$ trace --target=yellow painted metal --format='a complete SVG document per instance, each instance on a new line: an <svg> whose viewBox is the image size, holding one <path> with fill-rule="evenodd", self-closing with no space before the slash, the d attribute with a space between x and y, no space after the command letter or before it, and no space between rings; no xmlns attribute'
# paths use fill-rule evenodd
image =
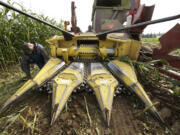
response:
<svg viewBox="0 0 180 135"><path fill-rule="evenodd" d="M59 115L68 99L74 89L82 83L83 83L84 75L84 65L83 63L73 62L71 65L59 74L53 79L53 84L52 107L53 111L52 112L52 116L51 125L53 124Z"/></svg>
<svg viewBox="0 0 180 135"><path fill-rule="evenodd" d="M69 57L72 57L74 60L78 58L78 56L82 58L89 58L94 59L98 57L100 57L103 59L106 57L111 56L113 57L128 56L132 59L137 59L138 57L141 46L141 43L138 41L133 40L126 38L127 39L121 38L117 38L107 37L107 39L105 40L99 40L96 36L91 34L90 35L84 34L86 35L81 34L83 35L75 35L71 41L65 41L63 37L57 36L56 36L51 39L46 41L50 44L51 52L52 56L58 56L63 57L63 58L67 63L69 59ZM114 50L115 53L110 55L109 56L108 49L110 49ZM92 41L96 41L97 45L96 43L97 46L94 46L91 42ZM84 44L80 44L79 40L80 41L86 41L82 43ZM68 49L65 51L63 50Z"/></svg>
<svg viewBox="0 0 180 135"><path fill-rule="evenodd" d="M128 56L133 59L136 60L137 60L138 56L139 56L139 52L141 48L141 43L139 41L135 40L131 40L131 45L130 50Z"/></svg>
<svg viewBox="0 0 180 135"><path fill-rule="evenodd" d="M50 45L51 52L51 56L56 57L57 55L57 49L56 51L57 47L54 45Z"/></svg>
<svg viewBox="0 0 180 135"><path fill-rule="evenodd" d="M145 106L152 106L150 110L151 110L152 113L158 120L163 121L159 114L158 113L156 109L153 105L151 101L141 85L138 81L134 70L130 65L124 62L121 62L117 60L114 60L109 63L108 64L108 65L117 76L119 79L123 81L125 85L133 91L145 104Z"/></svg>
<svg viewBox="0 0 180 135"><path fill-rule="evenodd" d="M91 63L91 72L88 77L88 82L95 92L97 99L99 103L101 109L103 113L103 116L109 126L110 121L112 106L114 94L115 88L118 84L118 82L111 74L111 73L106 70L101 63Z"/></svg>
<svg viewBox="0 0 180 135"><path fill-rule="evenodd" d="M121 79L128 87L132 87L133 85L137 85L138 88L140 85L138 81L135 73L133 68L128 64L124 62L121 62L117 60L113 60L112 63L116 66L117 66L119 70L122 73L118 75L122 76L121 77ZM134 91L144 100L147 105L152 105L151 101L150 100L142 87L140 87L138 91Z"/></svg>
<svg viewBox="0 0 180 135"><path fill-rule="evenodd" d="M58 56L62 56L65 62L69 62L69 57L73 58L74 60L79 56L81 58L90 58L88 59L92 58L91 59L96 57L97 55L98 57L98 49L93 47L87 46L80 46L79 48L74 46L73 46L69 48L57 48L57 54Z"/></svg>
<svg viewBox="0 0 180 135"><path fill-rule="evenodd" d="M21 96L23 95L32 89L32 88L41 86L43 84L47 81L51 79L65 64L64 62L57 58L51 58L45 65L41 70L34 78L35 79L29 80L18 90L17 91L16 93L9 98L3 106L1 110L2 111L9 105Z"/></svg>
<svg viewBox="0 0 180 135"><path fill-rule="evenodd" d="M107 55L107 48L103 47L99 49L101 58L104 59L106 56L107 58L108 53Z"/></svg>
<svg viewBox="0 0 180 135"><path fill-rule="evenodd" d="M33 81L37 83L38 86L42 85L42 84L53 77L65 64L65 62L58 58L51 58L44 66L36 76L34 77Z"/></svg>

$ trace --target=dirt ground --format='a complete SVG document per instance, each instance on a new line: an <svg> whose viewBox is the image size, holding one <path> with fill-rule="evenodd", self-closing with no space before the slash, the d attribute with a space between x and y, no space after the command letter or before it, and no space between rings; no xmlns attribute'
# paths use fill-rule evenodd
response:
<svg viewBox="0 0 180 135"><path fill-rule="evenodd" d="M157 101L161 103L157 107L165 121L166 125L161 124L152 118L150 114L146 112L140 116L136 115L142 111L143 107L139 101L136 96L132 95L123 94L117 95L114 99L110 127L107 127L104 122L97 102L94 94L85 92L77 93L73 93L68 102L64 110L58 119L53 126L50 126L51 114L51 95L45 92L41 92L37 90L27 95L21 99L15 104L11 105L11 106L5 113L1 114L1 118L6 117L10 115L15 114L20 110L26 106L26 109L20 114L25 120L24 122L19 116L15 122L10 125L8 129L5 128L11 123L11 120L7 119L0 124L0 131L2 135L8 134L13 135L32 135L30 134L39 135L97 135L160 135L178 135L179 131L180 118L178 112L175 112L162 103L165 101L162 101L151 94L149 95L154 102ZM86 98L90 117L91 123L88 117L84 97Z"/></svg>
<svg viewBox="0 0 180 135"><path fill-rule="evenodd" d="M81 135L93 135L97 134L104 135L157 135L170 134L167 128L161 125L157 122L147 113L146 113L139 117L136 116L139 111L143 108L137 106L136 102L138 102L134 96L128 96L124 94L115 97L113 105L112 116L111 120L110 127L107 127L104 122L99 108L95 96L91 93L84 93L86 92L81 93L73 94L63 112L53 126L50 126L51 110L51 106L50 95L36 91L30 94L22 99L17 103L11 106L7 113L2 114L5 116L10 114L15 113L19 110L21 110L24 106L28 106L22 114L22 115L26 120L27 123L32 124L36 113L37 117L35 123L34 134L49 135L70 135L74 134ZM23 121L19 117L7 131L10 134L18 134L16 135L25 134L32 134L32 129L30 125L30 127L26 127ZM86 97L90 116L92 123L90 124L87 113L85 105L84 97ZM0 131L2 132L6 125L6 121L4 124L2 121Z"/></svg>

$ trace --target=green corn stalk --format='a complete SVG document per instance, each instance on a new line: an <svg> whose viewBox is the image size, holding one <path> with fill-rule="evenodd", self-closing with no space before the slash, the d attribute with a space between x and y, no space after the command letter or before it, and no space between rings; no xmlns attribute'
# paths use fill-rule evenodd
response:
<svg viewBox="0 0 180 135"><path fill-rule="evenodd" d="M6 66L5 59L3 55L1 48L0 50L1 57L2 63L1 61L2 69L2 70L7 72L8 71Z"/></svg>
<svg viewBox="0 0 180 135"><path fill-rule="evenodd" d="M55 35L61 35L61 33L60 32L53 29L40 23L29 18L25 16L10 10L6 8L0 8L0 70L4 70L3 71L7 70L9 65L13 63L15 64L19 63L19 59L21 56L22 49L21 51L22 46L25 42L34 41L43 45L48 51L49 49L49 45L44 41ZM63 26L62 21L58 23L55 20L43 15L36 14L29 10L27 10L21 5L17 3L10 0L8 0L8 4L12 5L13 6L19 6L19 8L23 11L35 16L50 23L62 28Z"/></svg>
<svg viewBox="0 0 180 135"><path fill-rule="evenodd" d="M16 113L14 113L5 117L0 118L0 123L5 122L6 122L6 125L3 132L7 131L17 120L19 117L20 119L21 114L27 107L26 105L25 107Z"/></svg>

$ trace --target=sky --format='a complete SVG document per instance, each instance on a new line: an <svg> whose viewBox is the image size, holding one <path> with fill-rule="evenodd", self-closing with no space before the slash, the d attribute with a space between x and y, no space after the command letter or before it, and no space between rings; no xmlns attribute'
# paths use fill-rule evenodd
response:
<svg viewBox="0 0 180 135"><path fill-rule="evenodd" d="M23 5L27 9L29 9L36 13L40 13L55 19L55 20L59 22L60 20L69 21L71 20L71 2L72 0L11 0L19 3ZM179 4L180 6L180 0L141 0L141 4L145 4L148 6L155 4L155 9L153 15L152 20L161 18L175 15L180 14L180 9ZM73 0L74 1L77 8L76 7L77 23L79 27L80 27L82 31L86 31L88 27L88 25L91 25L91 19L93 0ZM162 33L166 32L172 28L175 24L180 23L180 19L174 21L153 25L149 26L145 29L144 33L157 33L161 32ZM1 1L7 2L7 0L3 0Z"/></svg>

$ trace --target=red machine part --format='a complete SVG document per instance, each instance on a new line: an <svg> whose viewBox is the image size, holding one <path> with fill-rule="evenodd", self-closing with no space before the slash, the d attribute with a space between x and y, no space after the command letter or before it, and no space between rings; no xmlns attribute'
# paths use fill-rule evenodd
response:
<svg viewBox="0 0 180 135"><path fill-rule="evenodd" d="M155 59L164 59L168 61L170 65L179 69L180 69L180 57L176 56L173 56L169 55L169 53L179 48L180 48L180 24L176 24L174 27L165 34L159 39L161 45L161 49L155 49L153 50L153 54L152 58Z"/></svg>
<svg viewBox="0 0 180 135"><path fill-rule="evenodd" d="M77 22L75 9L76 7L75 6L75 2L72 2L71 5L71 16L72 14L71 19L71 24L72 26L71 31L75 32L75 30L77 26Z"/></svg>
<svg viewBox="0 0 180 135"><path fill-rule="evenodd" d="M176 24L174 27L165 34L159 39L161 45L161 49L157 49L157 48L153 50L153 53L152 58L155 59L164 59L168 61L169 65L171 65L173 67L180 69L180 57L178 56L173 56L169 55L169 53L179 48L180 48L180 24ZM176 73L167 71L159 68L159 72L160 72L180 81L180 75Z"/></svg>
<svg viewBox="0 0 180 135"><path fill-rule="evenodd" d="M131 24L135 24L143 22L149 21L151 20L154 9L154 5L152 6L150 6L140 5L140 0L130 0L131 6L131 10L129 11L129 15L133 16L132 17ZM141 34L146 26L141 27L132 29L131 28L131 33L134 33Z"/></svg>
<svg viewBox="0 0 180 135"><path fill-rule="evenodd" d="M180 81L180 73L179 73L169 70L168 71L160 68L158 68L158 71L161 73L173 78Z"/></svg>
<svg viewBox="0 0 180 135"><path fill-rule="evenodd" d="M150 21L152 17L153 11L154 13L154 7L156 6L152 5L154 6L148 6L142 5L138 8L137 12L135 11L133 11L134 14L132 18L133 18L132 23L133 24L135 24L143 22ZM143 27L134 28L130 31L133 33L137 33L141 34L145 28L147 26L143 26Z"/></svg>
<svg viewBox="0 0 180 135"><path fill-rule="evenodd" d="M138 8L139 10L140 4L140 0L130 0L131 6L131 10L129 11L129 15L132 15L132 22L130 23L133 23L134 17L137 12Z"/></svg>

